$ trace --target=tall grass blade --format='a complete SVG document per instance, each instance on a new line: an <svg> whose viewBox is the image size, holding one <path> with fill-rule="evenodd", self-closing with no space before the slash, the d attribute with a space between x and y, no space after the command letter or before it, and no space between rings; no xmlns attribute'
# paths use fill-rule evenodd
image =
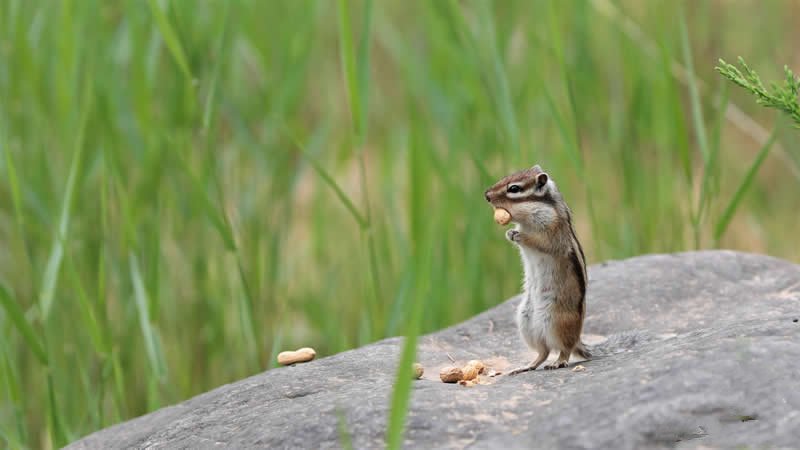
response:
<svg viewBox="0 0 800 450"><path fill-rule="evenodd" d="M134 290L134 297L140 325L140 330L145 343L145 347L151 373L155 379L160 380L165 373L165 369L160 345L158 337L152 325L148 308L149 303L148 296L141 274L137 257L131 252L129 256L130 274Z"/></svg>
<svg viewBox="0 0 800 450"><path fill-rule="evenodd" d="M168 19L165 13L158 4L158 0L148 0L148 4L164 41L178 66L184 75L187 81L192 82L193 78L186 56L177 34Z"/></svg>
<svg viewBox="0 0 800 450"><path fill-rule="evenodd" d="M64 252L64 247L67 237L75 197L76 185L82 181L84 142L86 130L91 104L91 81L86 83L87 89L86 95L87 99L81 115L78 131L66 186L62 202L62 207L57 230L54 238L50 255L45 271L40 292L39 300L43 321L47 320L53 302Z"/></svg>
<svg viewBox="0 0 800 450"><path fill-rule="evenodd" d="M6 171L8 176L8 181L11 191L11 196L18 225L20 230L24 230L25 222L19 185L20 186L14 161L10 149L5 141L6 134L4 128L0 128L0 132L3 136L0 139L0 148L5 154Z"/></svg>
<svg viewBox="0 0 800 450"><path fill-rule="evenodd" d="M370 30L372 19L373 0L366 0L358 52L358 59L354 60L354 50L349 14L348 0L339 0L339 17L340 57L345 78L354 130L364 213L363 218L362 230L367 240L367 250L369 254L370 282L373 293L372 297L366 299L367 307L370 312L366 324L367 336L372 336L374 320L378 317L377 304L382 293L377 260L377 253L372 225L371 211L369 193L370 189L366 174L367 170L364 152L364 145L367 136L368 116L370 50Z"/></svg>
<svg viewBox="0 0 800 450"><path fill-rule="evenodd" d="M48 372L46 377L47 383L48 408L50 425L50 437L52 442L55 447L60 448L70 441L69 433L62 419L62 415L58 406L52 372Z"/></svg>
<svg viewBox="0 0 800 450"><path fill-rule="evenodd" d="M1 126L3 122L0 122L0 132L3 136L0 136L0 150L5 151L6 170L8 177L8 182L11 192L12 201L17 225L17 229L22 238L28 265L30 267L32 259L32 244L27 232L25 215L23 205L21 194L19 178L18 178L14 160L7 142L7 134L5 128Z"/></svg>
<svg viewBox="0 0 800 450"><path fill-rule="evenodd" d="M411 143L408 156L409 176L411 180L409 196L409 213L411 252L408 262L413 283L413 287L405 330L405 338L397 368L391 402L391 408L388 422L387 445L389 449L399 449L402 444L406 418L411 394L412 366L415 360L417 340L421 325L424 300L430 293L432 258L434 239L429 239L431 229L435 229L426 216L426 192L413 177L422 175L416 169L423 169L425 154L421 135L415 134Z"/></svg>
<svg viewBox="0 0 800 450"><path fill-rule="evenodd" d="M361 91L358 81L358 72L356 65L351 24L350 21L349 0L338 0L338 19L340 55L342 72L348 97L348 102L350 109L353 133L356 138L356 142L360 143L364 132L362 120L363 115L362 110L362 100L360 96Z"/></svg>
<svg viewBox="0 0 800 450"><path fill-rule="evenodd" d="M682 52L687 73L687 82L691 105L692 117L694 125L698 147L700 151L705 165L709 163L710 152L704 119L701 104L701 98L698 88L690 42L689 35L686 23L685 15L681 9L679 20L679 26Z"/></svg>
<svg viewBox="0 0 800 450"><path fill-rule="evenodd" d="M212 74L210 84L203 109L202 126L203 131L207 132L209 128L213 114L214 105L221 68L225 59L223 56L223 49L229 33L230 11L231 2L224 2L223 24L215 50L215 62L212 70Z"/></svg>
<svg viewBox="0 0 800 450"><path fill-rule="evenodd" d="M421 324L423 305L430 286L428 274L429 265L426 260L430 259L431 255L429 249L421 260L416 273L416 288L411 300L411 306L410 316L406 328L405 338L396 371L394 386L391 399L390 414L388 422L387 443L387 449L401 449L410 398L413 379L412 374L412 367L416 358L417 342ZM425 248L430 249L430 245Z"/></svg>
<svg viewBox="0 0 800 450"><path fill-rule="evenodd" d="M207 218L210 220L212 225L222 239L228 251L235 252L237 247L232 230L231 230L226 218L222 212L218 210L207 190L198 176L194 174L187 160L182 155L179 159L181 163L181 167L190 179L194 189L195 196L199 199Z"/></svg>
<svg viewBox="0 0 800 450"><path fill-rule="evenodd" d="M369 225L367 219L362 215L349 197L338 184L332 175L308 153L299 141L290 134L288 135L293 141L298 150L301 154L325 183L334 191L334 193L362 229Z"/></svg>
<svg viewBox="0 0 800 450"><path fill-rule="evenodd" d="M742 179L736 191L724 210L713 231L715 246L718 246L719 241L727 229L733 216L751 185L760 167L769 153L777 136L777 128L775 128L767 141L762 147L745 175Z"/></svg>
<svg viewBox="0 0 800 450"><path fill-rule="evenodd" d="M679 20L679 27L682 53L687 73L687 82L689 93L692 114L692 118L698 147L703 161L703 170L708 172L710 161L710 153L704 118L701 105L701 100L697 84L697 80L695 75L693 58L685 16L682 8ZM702 198L700 198L695 206L693 200L690 204L690 214L693 225L694 245L696 249L700 249L701 218Z"/></svg>
<svg viewBox="0 0 800 450"><path fill-rule="evenodd" d="M242 321L243 333L252 352L255 354L253 360L258 361L260 356L256 354L259 348L258 344L259 340L256 335L257 331L257 323L255 306L253 300L253 294L245 272L240 251L237 248L235 256L237 263L239 277L242 288L242 293L241 297L243 301L242 310Z"/></svg>
<svg viewBox="0 0 800 450"><path fill-rule="evenodd" d="M111 345L105 341L104 336L101 330L94 308L84 287L76 268L78 266L70 255L67 255L68 262L67 266L69 275L77 293L78 301L83 315L82 324L88 328L88 332L96 352L100 354L107 352Z"/></svg>
<svg viewBox="0 0 800 450"><path fill-rule="evenodd" d="M720 159L721 135L722 128L724 124L724 113L728 100L726 85L722 84L719 97L721 106L718 110L716 120L712 129L710 144L710 152L708 165L703 170L701 182L701 189L698 207L698 221L702 224L705 215L707 214L712 205L713 200L717 194L717 189Z"/></svg>
<svg viewBox="0 0 800 450"><path fill-rule="evenodd" d="M23 337L25 342L39 362L43 366L49 365L49 360L43 344L39 337L25 317L25 315L17 301L12 296L4 285L0 283L0 302L17 330Z"/></svg>
<svg viewBox="0 0 800 450"><path fill-rule="evenodd" d="M490 55L491 79L494 83L491 87L490 97L494 99L502 123L508 137L511 152L517 160L521 159L521 153L518 123L512 97L507 74L501 51L498 46L496 29L494 23L493 11L489 7L491 2L478 2L481 10L479 15L484 22L485 34Z"/></svg>
<svg viewBox="0 0 800 450"><path fill-rule="evenodd" d="M24 413L26 409L25 400L18 373L19 369L13 365L8 346L0 346L0 367L2 367L2 371L0 371L1 379L5 380L6 395L13 414L15 424L16 432L5 432L4 439L10 444L15 444L9 446L15 448L23 448L22 442L26 441L28 436Z"/></svg>
<svg viewBox="0 0 800 450"><path fill-rule="evenodd" d="M422 302L418 299L420 283L419 274L415 272L415 287L411 300L411 316L406 324L404 341L398 361L390 404L387 433L386 437L387 449L394 450L402 447L405 425L412 388L412 369L416 356L416 350L420 321L417 305Z"/></svg>
<svg viewBox="0 0 800 450"><path fill-rule="evenodd" d="M356 62L357 101L360 103L359 110L357 133L358 151L363 153L364 145L368 130L369 90L370 84L369 80L370 60L370 32L372 20L373 0L366 0L364 8L364 14L358 51L358 58Z"/></svg>

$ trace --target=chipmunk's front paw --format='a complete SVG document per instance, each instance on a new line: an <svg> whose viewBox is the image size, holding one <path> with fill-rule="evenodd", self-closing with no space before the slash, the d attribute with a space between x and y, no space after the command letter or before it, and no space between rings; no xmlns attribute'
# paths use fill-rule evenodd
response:
<svg viewBox="0 0 800 450"><path fill-rule="evenodd" d="M506 239L510 241L511 242L519 242L520 236L521 238L521 234L518 230L512 229L510 229L506 231Z"/></svg>

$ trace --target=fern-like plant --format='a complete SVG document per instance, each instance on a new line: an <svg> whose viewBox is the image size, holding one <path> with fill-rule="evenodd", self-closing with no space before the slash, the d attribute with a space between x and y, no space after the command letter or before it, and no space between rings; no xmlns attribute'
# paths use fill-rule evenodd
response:
<svg viewBox="0 0 800 450"><path fill-rule="evenodd" d="M783 85L771 82L771 91L766 89L757 73L746 64L743 58L739 56L738 60L743 70L742 72L735 66L720 59L720 66L716 67L717 71L730 80L755 95L757 103L763 106L779 109L788 115L795 123L795 127L800 128L800 102L798 98L800 94L800 77L795 76L788 66L784 66L785 78Z"/></svg>

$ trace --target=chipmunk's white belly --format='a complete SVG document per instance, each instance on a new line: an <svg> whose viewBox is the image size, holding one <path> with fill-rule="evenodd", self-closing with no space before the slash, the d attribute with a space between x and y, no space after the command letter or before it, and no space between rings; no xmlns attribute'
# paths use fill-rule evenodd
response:
<svg viewBox="0 0 800 450"><path fill-rule="evenodd" d="M555 263L551 256L522 246L521 251L525 275L523 298L517 309L517 324L522 338L532 349L537 350L544 346L550 349L561 347L553 331L552 311L557 290L555 284Z"/></svg>

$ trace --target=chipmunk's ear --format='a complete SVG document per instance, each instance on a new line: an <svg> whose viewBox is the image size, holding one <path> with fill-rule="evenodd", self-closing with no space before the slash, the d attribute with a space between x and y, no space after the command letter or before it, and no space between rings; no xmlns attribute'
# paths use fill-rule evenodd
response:
<svg viewBox="0 0 800 450"><path fill-rule="evenodd" d="M534 173L538 174L543 172L542 167L541 169L540 165L536 164L531 169Z"/></svg>
<svg viewBox="0 0 800 450"><path fill-rule="evenodd" d="M546 185L549 179L547 174L543 172L539 173L536 177L536 189L540 189Z"/></svg>

